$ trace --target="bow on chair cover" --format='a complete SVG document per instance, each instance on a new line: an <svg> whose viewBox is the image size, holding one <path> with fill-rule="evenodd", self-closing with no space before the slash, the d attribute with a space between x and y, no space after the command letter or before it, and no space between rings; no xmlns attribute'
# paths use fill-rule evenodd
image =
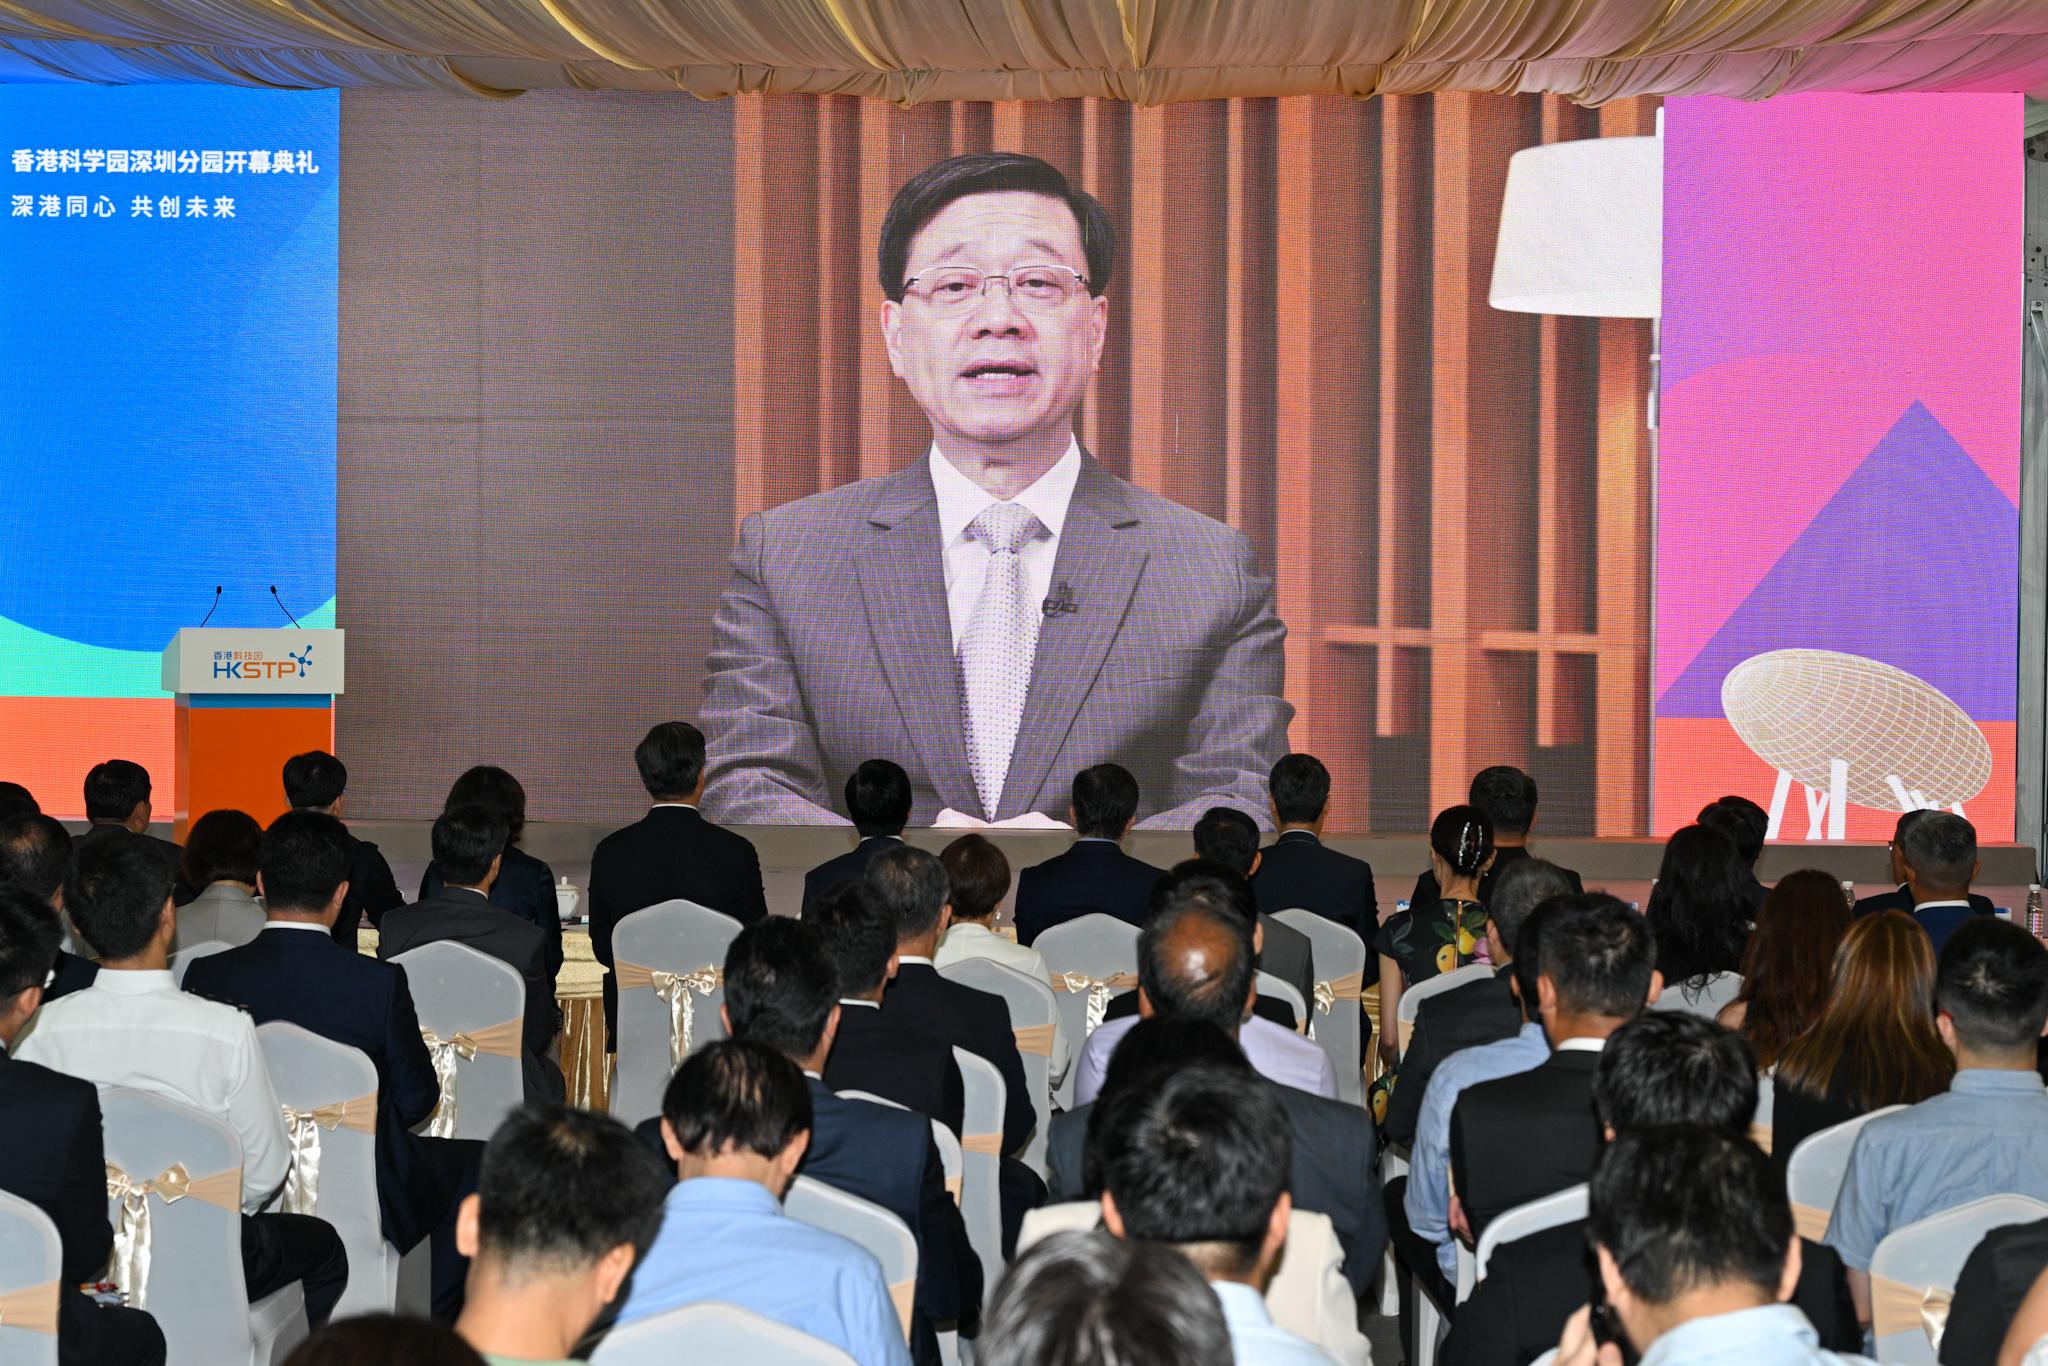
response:
<svg viewBox="0 0 2048 1366"><path fill-rule="evenodd" d="M707 997L723 985L722 967L706 965L684 973L668 972L621 960L616 963L618 990L651 989L670 1007L670 1060L672 1069L681 1063L693 1047L694 1027L694 996Z"/></svg>
<svg viewBox="0 0 2048 1366"><path fill-rule="evenodd" d="M1329 1015L1338 1001L1358 1002L1362 1001L1363 981L1363 970L1339 978L1316 981L1313 985L1313 1006L1315 1013ZM1307 1024L1306 1034L1311 1038L1315 1037L1314 1025L1311 1019Z"/></svg>
<svg viewBox="0 0 2048 1366"><path fill-rule="evenodd" d="M445 1041L429 1028L422 1027L420 1033L430 1052L440 1090L440 1098L429 1121L425 1136L450 1139L456 1134L458 1110L457 1087L457 1060L473 1060L479 1053L515 1057L520 1056L522 1020L515 1019L470 1032L459 1032Z"/></svg>
<svg viewBox="0 0 2048 1366"><path fill-rule="evenodd" d="M1079 973L1069 972L1054 975L1052 984L1055 991L1075 994L1087 992L1085 1031L1089 1036L1102 1024L1111 992L1135 988L1139 981L1134 973L1119 972L1105 978Z"/></svg>
<svg viewBox="0 0 2048 1366"><path fill-rule="evenodd" d="M1951 1308L1952 1292L1940 1286L1926 1287L1914 1286L1879 1277L1871 1277L1871 1287L1873 1332L1880 1338L1917 1327L1924 1330L1932 1347L1939 1352Z"/></svg>
<svg viewBox="0 0 2048 1366"><path fill-rule="evenodd" d="M114 1223L114 1247L111 1264L111 1280L128 1294L130 1306L145 1309L152 1248L152 1231L149 1199L152 1195L167 1205L189 1196L233 1213L240 1213L241 1169L237 1167L205 1177L192 1178L182 1163L174 1163L154 1178L137 1181L113 1161L105 1163L108 1198L119 1202Z"/></svg>
<svg viewBox="0 0 2048 1366"><path fill-rule="evenodd" d="M283 1213L317 1215L322 1152L320 1130L331 1132L345 1126L357 1132L373 1135L375 1127L376 1092L363 1096L302 1111L289 1106L281 1106L291 1151L290 1164L282 1201Z"/></svg>
<svg viewBox="0 0 2048 1366"><path fill-rule="evenodd" d="M59 1305L62 1287L60 1280L0 1293L0 1327L54 1336L58 1330Z"/></svg>

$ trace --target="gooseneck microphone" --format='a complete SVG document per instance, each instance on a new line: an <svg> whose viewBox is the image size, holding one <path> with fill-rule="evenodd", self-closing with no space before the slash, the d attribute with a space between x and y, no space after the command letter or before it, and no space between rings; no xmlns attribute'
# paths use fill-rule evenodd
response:
<svg viewBox="0 0 2048 1366"><path fill-rule="evenodd" d="M303 626L283 602L275 585L269 585L269 592L277 604L294 626L303 630Z"/></svg>
<svg viewBox="0 0 2048 1366"><path fill-rule="evenodd" d="M213 600L207 612L199 624L201 628L205 627L218 607L222 594L222 584L215 587Z"/></svg>

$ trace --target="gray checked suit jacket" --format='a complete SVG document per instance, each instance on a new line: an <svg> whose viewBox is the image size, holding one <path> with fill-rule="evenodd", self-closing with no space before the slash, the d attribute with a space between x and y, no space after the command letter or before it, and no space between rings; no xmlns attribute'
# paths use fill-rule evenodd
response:
<svg viewBox="0 0 2048 1366"><path fill-rule="evenodd" d="M1125 482L1085 456L1057 549L1053 583L1069 585L1075 610L1042 621L1024 713L999 808L985 813L971 777L963 731L960 678L951 640L936 498L925 461L747 517L732 556L732 578L716 613L703 722L709 744L705 815L722 822L770 824L844 823L835 806L846 774L868 758L890 758L909 772L914 794L913 822L926 823L943 807L998 820L1035 810L1064 820L1074 774L1095 763L1117 761L1138 776L1141 824L1187 828L1211 805L1233 805L1265 821L1267 773L1285 751L1292 706L1283 698L1283 627L1247 539L1221 523Z"/></svg>

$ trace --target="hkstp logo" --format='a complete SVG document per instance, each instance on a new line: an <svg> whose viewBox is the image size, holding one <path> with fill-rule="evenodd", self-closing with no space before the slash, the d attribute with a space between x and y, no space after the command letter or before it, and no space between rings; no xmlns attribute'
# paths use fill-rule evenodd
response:
<svg viewBox="0 0 2048 1366"><path fill-rule="evenodd" d="M299 651L288 651L285 659L267 657L264 651L238 650L213 652L212 675L215 679L259 681L281 681L311 676L313 647L310 643Z"/></svg>

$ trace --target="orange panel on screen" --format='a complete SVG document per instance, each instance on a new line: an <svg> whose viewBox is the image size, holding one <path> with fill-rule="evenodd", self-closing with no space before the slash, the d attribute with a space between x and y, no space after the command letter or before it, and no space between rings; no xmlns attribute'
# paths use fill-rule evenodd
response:
<svg viewBox="0 0 2048 1366"><path fill-rule="evenodd" d="M240 809L266 825L286 809L281 782L282 765L293 755L315 749L333 749L333 712L331 707L181 708L176 708L176 732L180 779L176 792L176 822L180 840L191 820L212 810Z"/></svg>
<svg viewBox="0 0 2048 1366"><path fill-rule="evenodd" d="M46 813L62 819L84 819L83 780L91 766L106 759L125 758L141 764L151 773L155 801L167 809L175 782L173 703L170 699L100 699L0 696L0 778L27 786Z"/></svg>

